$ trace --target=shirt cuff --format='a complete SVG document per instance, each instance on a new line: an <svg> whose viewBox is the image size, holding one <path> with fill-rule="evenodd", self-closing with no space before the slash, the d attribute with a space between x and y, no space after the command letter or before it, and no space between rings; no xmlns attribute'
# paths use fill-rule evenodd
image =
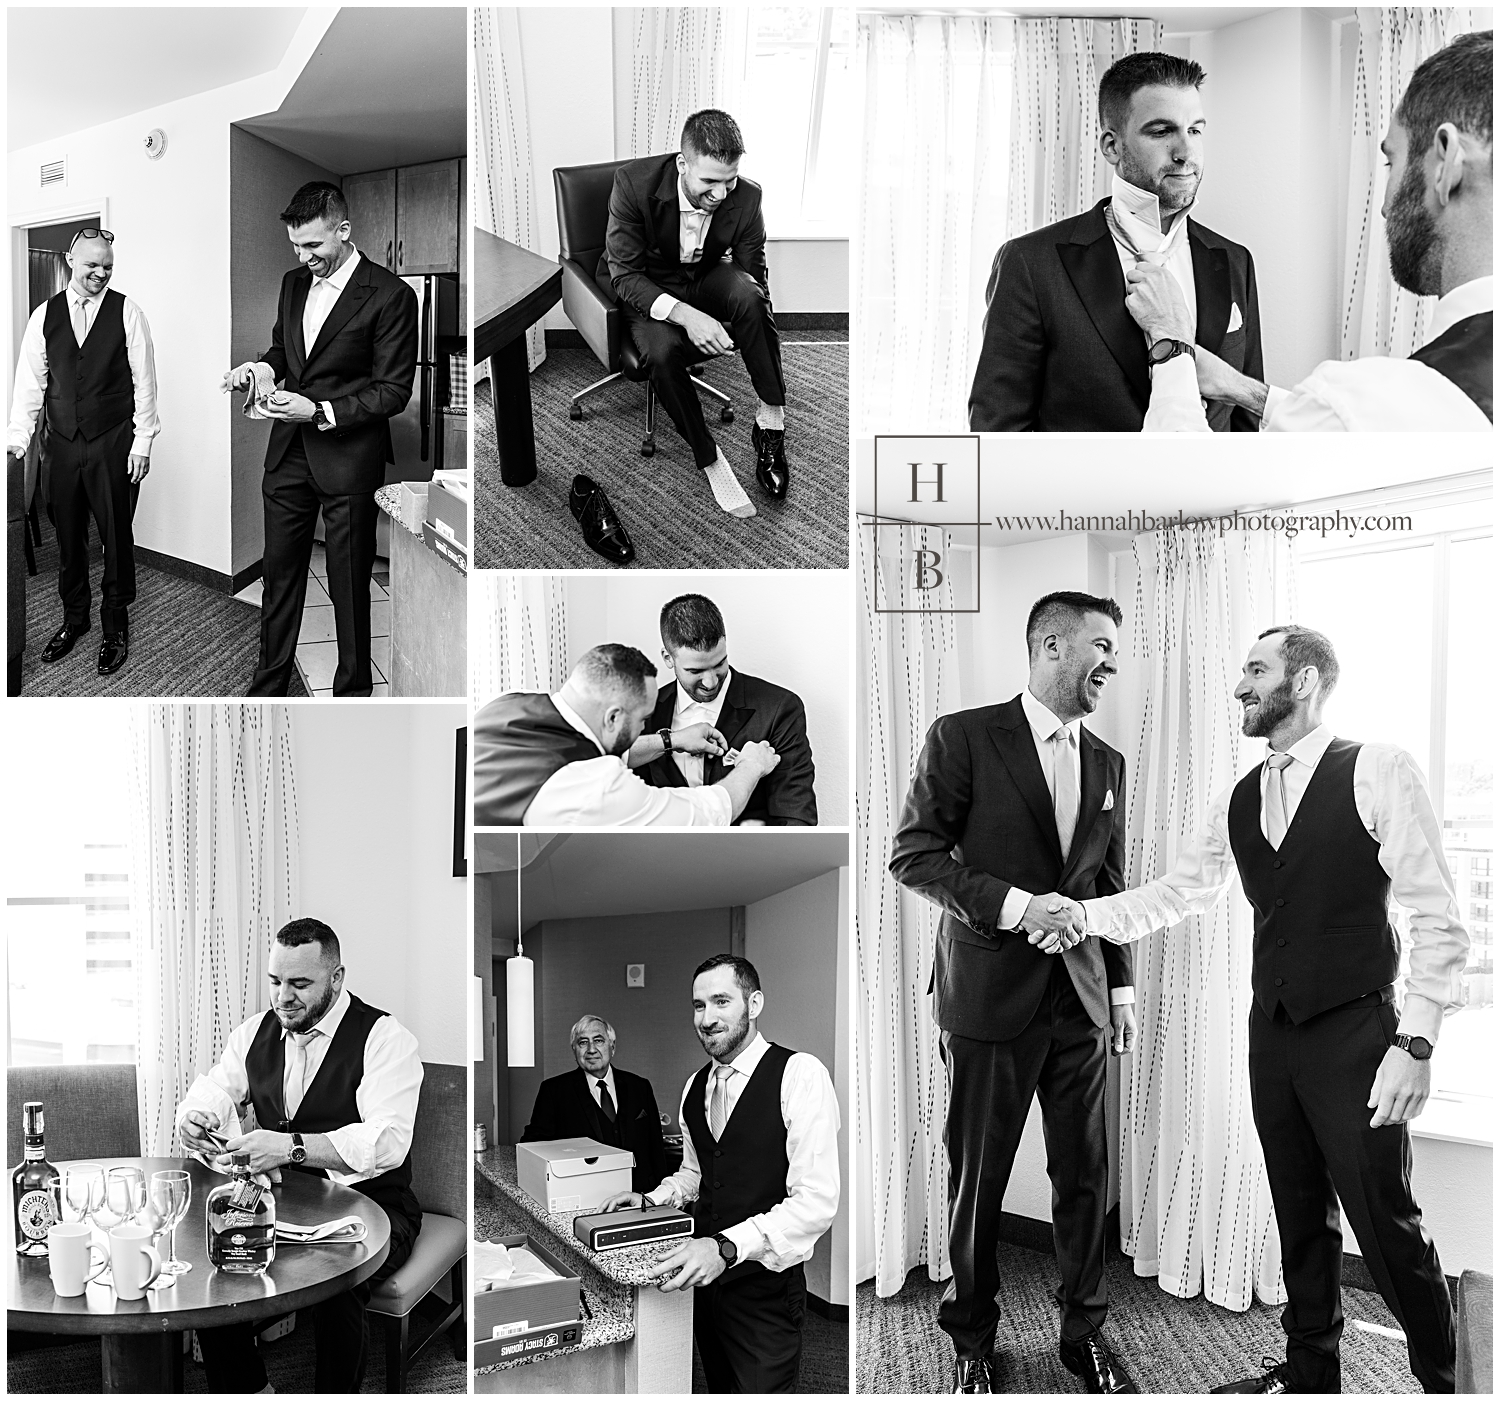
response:
<svg viewBox="0 0 1500 1401"><path fill-rule="evenodd" d="M653 302L650 309L650 316L652 320L664 321L668 319L672 310L680 300L662 292Z"/></svg>
<svg viewBox="0 0 1500 1401"><path fill-rule="evenodd" d="M1279 408L1285 403L1289 396L1289 391L1268 384L1267 389L1267 395L1260 419L1259 427L1262 432L1270 430L1273 417Z"/></svg>
<svg viewBox="0 0 1500 1401"><path fill-rule="evenodd" d="M1136 999L1134 987L1129 985L1110 988L1110 1005L1133 1005Z"/></svg>
<svg viewBox="0 0 1500 1401"><path fill-rule="evenodd" d="M321 431L327 431L336 425L331 401L322 401L321 405L327 422L319 426Z"/></svg>
<svg viewBox="0 0 1500 1401"><path fill-rule="evenodd" d="M1032 896L1029 892L1013 886L1003 901L998 921L998 928L1002 930L1015 930L1019 928Z"/></svg>
<svg viewBox="0 0 1500 1401"><path fill-rule="evenodd" d="M1438 1040L1443 1018L1442 1008L1425 997L1408 993L1402 1010L1398 1027L1398 1034L1423 1037L1435 1046Z"/></svg>
<svg viewBox="0 0 1500 1401"><path fill-rule="evenodd" d="M737 1255L736 1264L761 1258L768 1253L769 1243L765 1236L752 1220L746 1220L728 1228L721 1233L736 1247Z"/></svg>
<svg viewBox="0 0 1500 1401"><path fill-rule="evenodd" d="M133 441L131 449L131 455L145 456L149 459L152 448L153 438L149 436L137 436Z"/></svg>
<svg viewBox="0 0 1500 1401"><path fill-rule="evenodd" d="M348 1125L328 1131L326 1135L330 1144L348 1167L350 1172L356 1174L368 1174L379 1170L381 1166L378 1153L379 1126L372 1136L368 1130L373 1126L361 1123Z"/></svg>
<svg viewBox="0 0 1500 1401"><path fill-rule="evenodd" d="M29 437L23 441L18 439L16 435L13 434L8 437L8 451L24 456L29 446Z"/></svg>

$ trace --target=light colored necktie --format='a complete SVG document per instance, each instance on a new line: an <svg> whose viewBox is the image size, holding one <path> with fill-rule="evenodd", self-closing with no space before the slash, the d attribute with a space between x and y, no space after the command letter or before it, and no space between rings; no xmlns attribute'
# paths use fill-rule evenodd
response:
<svg viewBox="0 0 1500 1401"><path fill-rule="evenodd" d="M715 1140L719 1139L729 1116L727 1086L728 1078L734 1072L731 1066L715 1065L715 1083L711 1093L709 1111L709 1120L711 1132Z"/></svg>
<svg viewBox="0 0 1500 1401"><path fill-rule="evenodd" d="M1267 838L1273 849L1279 849L1286 835L1290 819L1285 784L1285 770L1293 761L1293 756L1287 753L1273 753L1267 756L1268 777L1265 802Z"/></svg>
<svg viewBox="0 0 1500 1401"><path fill-rule="evenodd" d="M326 317L323 311L323 304L328 285L327 280L315 278L310 289L304 315L304 350L310 353Z"/></svg>
<svg viewBox="0 0 1500 1401"><path fill-rule="evenodd" d="M315 1031L304 1034L292 1033L290 1040L291 1064L284 1088L285 1109L288 1120L295 1118L306 1092L308 1061L308 1047L312 1038L322 1033Z"/></svg>
<svg viewBox="0 0 1500 1401"><path fill-rule="evenodd" d="M1079 802L1078 782L1072 758L1073 735L1065 725L1050 737L1054 747L1054 807L1060 845L1064 861L1068 858L1078 818Z"/></svg>
<svg viewBox="0 0 1500 1401"><path fill-rule="evenodd" d="M87 333L87 320L86 303L83 299L74 300L72 319L72 325L76 342L80 347L84 344Z"/></svg>

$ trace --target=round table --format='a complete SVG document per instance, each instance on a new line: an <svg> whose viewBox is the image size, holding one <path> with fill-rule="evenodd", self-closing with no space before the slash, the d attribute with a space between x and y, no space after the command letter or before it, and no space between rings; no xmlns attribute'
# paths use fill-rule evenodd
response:
<svg viewBox="0 0 1500 1401"><path fill-rule="evenodd" d="M384 1209L360 1193L305 1173L283 1170L283 1182L274 1188L278 1220L307 1225L357 1214L369 1232L362 1243L333 1245L289 1245L279 1241L274 1262L263 1276L224 1274L211 1268L206 1254L205 1211L208 1192L227 1179L192 1160L157 1158L99 1158L102 1167L139 1166L145 1173L186 1168L192 1179L191 1202L175 1233L177 1258L193 1266L170 1287L149 1290L140 1301L120 1301L109 1286L93 1282L82 1296L61 1299L53 1292L47 1259L9 1255L8 1326L13 1330L51 1334L101 1335L104 1393L182 1392L182 1332L262 1319L306 1308L357 1286L374 1274L388 1255L390 1228Z"/></svg>

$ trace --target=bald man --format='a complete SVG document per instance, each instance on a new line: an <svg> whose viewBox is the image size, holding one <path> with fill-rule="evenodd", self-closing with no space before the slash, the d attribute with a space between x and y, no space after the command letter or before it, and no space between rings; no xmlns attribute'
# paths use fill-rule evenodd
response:
<svg viewBox="0 0 1500 1401"><path fill-rule="evenodd" d="M610 642L589 650L577 663L565 684L555 695L516 693L494 699L476 714L474 726L474 815L476 826L728 826L741 814L760 780L775 769L780 757L768 742L754 742L730 752L720 732L702 723L643 737L642 731L656 701L656 665L636 648ZM670 750L733 757L734 765L719 783L696 788L652 788L632 771Z"/></svg>
<svg viewBox="0 0 1500 1401"><path fill-rule="evenodd" d="M45 404L48 430L43 443L44 473L59 549L59 588L65 619L42 651L44 664L60 662L91 627L88 525L92 516L104 548L100 614L103 637L96 664L99 676L118 672L128 656L128 608L136 593L132 524L140 484L150 469L151 444L159 431L153 346L146 318L136 302L109 288L114 264L114 233L94 227L77 232L65 257L72 274L69 285L33 312L23 336L8 433L9 455L23 459Z"/></svg>

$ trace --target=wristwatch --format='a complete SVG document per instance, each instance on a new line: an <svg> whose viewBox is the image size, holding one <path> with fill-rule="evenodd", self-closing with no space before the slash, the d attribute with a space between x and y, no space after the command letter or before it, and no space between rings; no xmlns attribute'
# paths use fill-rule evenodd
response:
<svg viewBox="0 0 1500 1401"><path fill-rule="evenodd" d="M307 1154L301 1133L292 1133L293 1144L290 1155L290 1162L294 1165L301 1165L305 1163Z"/></svg>
<svg viewBox="0 0 1500 1401"><path fill-rule="evenodd" d="M715 1235L713 1239L717 1245L720 1256L725 1262L727 1267L731 1267L736 1263L738 1256L737 1248L734 1243L721 1233Z"/></svg>
<svg viewBox="0 0 1500 1401"><path fill-rule="evenodd" d="M1195 359L1195 348L1191 343L1175 339L1162 339L1153 343L1148 352L1148 363L1154 367L1165 363L1176 356L1185 354Z"/></svg>
<svg viewBox="0 0 1500 1401"><path fill-rule="evenodd" d="M672 733L670 728L664 728L658 731L658 736L663 745L664 753L671 753L673 750Z"/></svg>
<svg viewBox="0 0 1500 1401"><path fill-rule="evenodd" d="M315 404L315 412L311 421L317 428L322 429L328 427L329 421L321 402Z"/></svg>
<svg viewBox="0 0 1500 1401"><path fill-rule="evenodd" d="M1432 1043L1423 1037L1403 1034L1397 1034L1394 1039L1394 1045L1411 1055L1415 1059L1421 1061L1427 1060L1431 1057L1433 1049Z"/></svg>

